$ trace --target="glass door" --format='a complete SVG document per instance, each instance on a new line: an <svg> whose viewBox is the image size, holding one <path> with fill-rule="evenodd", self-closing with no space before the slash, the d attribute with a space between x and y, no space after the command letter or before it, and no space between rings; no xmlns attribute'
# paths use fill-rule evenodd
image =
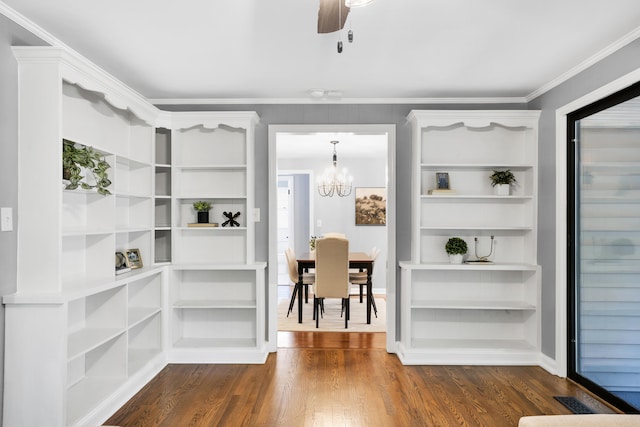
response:
<svg viewBox="0 0 640 427"><path fill-rule="evenodd" d="M568 118L569 179L568 204L570 237L568 282L569 308L569 377L577 381L623 410L635 413L640 409L640 88L636 85L573 113Z"/></svg>

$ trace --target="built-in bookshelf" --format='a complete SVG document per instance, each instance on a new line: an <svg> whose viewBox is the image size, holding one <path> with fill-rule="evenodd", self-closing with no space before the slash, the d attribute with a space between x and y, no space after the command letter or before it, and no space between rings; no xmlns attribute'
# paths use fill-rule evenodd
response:
<svg viewBox="0 0 640 427"><path fill-rule="evenodd" d="M413 128L412 235L412 260L400 263L402 289L402 340L399 355L405 364L437 363L490 364L538 363L540 347L540 268L537 264L537 127L539 112L534 111L412 111L408 118ZM511 170L517 180L508 196L494 193L489 177L496 170ZM464 239L469 249L463 264L451 264L444 245L453 236ZM437 174L447 174L448 189L438 192Z"/></svg>

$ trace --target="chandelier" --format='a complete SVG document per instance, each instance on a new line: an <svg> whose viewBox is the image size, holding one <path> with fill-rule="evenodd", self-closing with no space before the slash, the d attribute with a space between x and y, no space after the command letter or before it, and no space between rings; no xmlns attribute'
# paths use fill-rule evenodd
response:
<svg viewBox="0 0 640 427"><path fill-rule="evenodd" d="M345 167L340 173L337 169L337 157L336 146L340 141L329 141L333 145L332 166L326 168L322 176L318 177L317 184L319 194L324 197L332 197L335 193L342 198L351 194L353 177L347 174L347 171Z"/></svg>

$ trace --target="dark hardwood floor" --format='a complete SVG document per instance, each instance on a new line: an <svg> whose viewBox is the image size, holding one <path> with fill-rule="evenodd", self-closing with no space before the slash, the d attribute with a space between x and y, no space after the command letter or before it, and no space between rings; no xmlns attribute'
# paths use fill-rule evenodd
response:
<svg viewBox="0 0 640 427"><path fill-rule="evenodd" d="M395 355L385 351L385 334L280 332L278 353L270 354L265 365L169 365L104 424L127 427L140 426L388 426L516 426L521 415L568 414L569 410L554 399L554 395L574 396L598 412L608 413L613 411L572 382L552 375L538 367L482 366L403 366Z"/></svg>

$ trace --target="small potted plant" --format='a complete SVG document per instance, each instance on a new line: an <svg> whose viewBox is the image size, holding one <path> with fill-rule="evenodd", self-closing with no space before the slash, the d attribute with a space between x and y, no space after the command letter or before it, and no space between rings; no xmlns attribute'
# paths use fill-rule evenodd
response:
<svg viewBox="0 0 640 427"><path fill-rule="evenodd" d="M496 195L510 195L510 188L512 184L516 183L516 179L514 175L508 168L507 170L501 171L494 170L490 178L492 187L494 187L494 191Z"/></svg>
<svg viewBox="0 0 640 427"><path fill-rule="evenodd" d="M449 256L451 264L461 264L463 260L463 256L467 253L468 249L466 241L459 237L450 237L445 246L445 250Z"/></svg>
<svg viewBox="0 0 640 427"><path fill-rule="evenodd" d="M315 246L317 237L312 235L309 241L309 247L312 254L315 250Z"/></svg>
<svg viewBox="0 0 640 427"><path fill-rule="evenodd" d="M194 209L197 213L197 223L209 223L209 211L211 208L211 203L206 201L197 201L192 204Z"/></svg>
<svg viewBox="0 0 640 427"><path fill-rule="evenodd" d="M65 139L63 139L63 179L67 180L65 190L74 190L80 187L85 190L90 190L95 188L98 193L102 195L107 195L111 194L107 187L113 183L109 180L107 170L111 167L102 155L92 147L81 145ZM88 183L85 176L81 175L84 171L84 175L90 175L91 180Z"/></svg>

